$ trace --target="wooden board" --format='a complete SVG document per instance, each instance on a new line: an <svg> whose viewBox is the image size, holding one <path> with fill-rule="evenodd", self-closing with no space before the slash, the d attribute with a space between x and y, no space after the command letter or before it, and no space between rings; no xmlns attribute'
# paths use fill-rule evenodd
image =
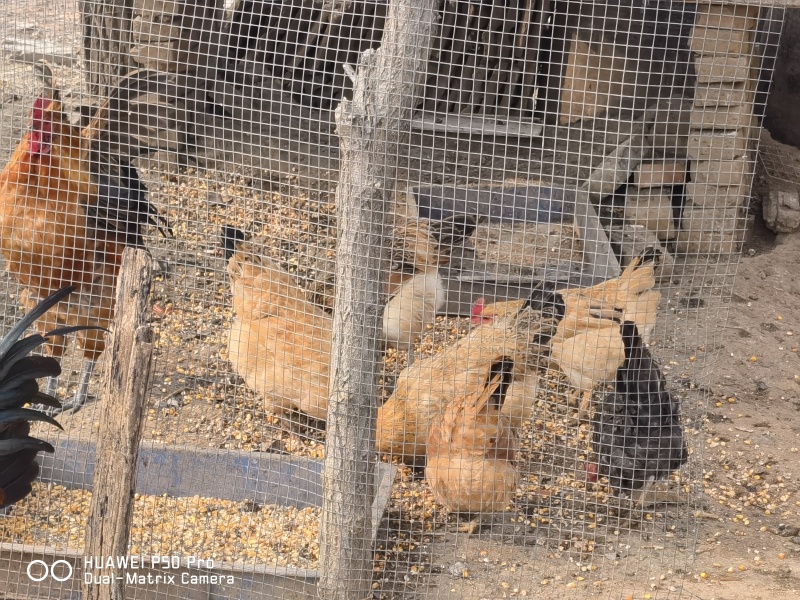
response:
<svg viewBox="0 0 800 600"><path fill-rule="evenodd" d="M455 114L451 115L440 115L428 113L420 113L411 121L412 129L430 132L441 132L474 135L488 135L525 138L540 137L544 126L536 121L526 122L493 118L491 117L471 116Z"/></svg>

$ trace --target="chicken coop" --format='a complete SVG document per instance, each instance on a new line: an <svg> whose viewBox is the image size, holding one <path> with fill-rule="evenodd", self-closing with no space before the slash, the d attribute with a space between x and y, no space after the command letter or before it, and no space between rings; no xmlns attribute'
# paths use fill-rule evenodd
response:
<svg viewBox="0 0 800 600"><path fill-rule="evenodd" d="M703 475L703 420L738 261L754 219L749 198L786 0L686 2L655 0L18 0L3 9L0 67L0 233L3 334L0 356L0 598L239 598L678 598L696 553L698 532L717 501Z"/></svg>

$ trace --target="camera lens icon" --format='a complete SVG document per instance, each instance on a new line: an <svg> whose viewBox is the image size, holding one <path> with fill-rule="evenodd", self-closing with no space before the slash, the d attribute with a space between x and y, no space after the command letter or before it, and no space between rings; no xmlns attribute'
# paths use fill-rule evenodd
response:
<svg viewBox="0 0 800 600"><path fill-rule="evenodd" d="M48 565L45 561L37 559L30 562L27 567L26 574L30 580L37 583L43 581L49 577L58 582L63 582L72 578L74 572L73 567L69 562L63 559L56 560L52 564Z"/></svg>

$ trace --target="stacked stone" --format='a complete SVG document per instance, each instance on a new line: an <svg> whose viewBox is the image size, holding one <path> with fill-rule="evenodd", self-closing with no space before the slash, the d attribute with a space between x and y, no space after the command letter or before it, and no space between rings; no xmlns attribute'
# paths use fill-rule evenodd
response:
<svg viewBox="0 0 800 600"><path fill-rule="evenodd" d="M755 160L752 141L755 136L754 98L758 77L759 57L752 54L758 19L758 7L709 4L698 4L695 25L690 41L690 48L694 55L697 84L694 101L690 116L687 152L689 160L689 176L680 226L676 238L679 251L697 254L723 254L737 252L744 238L746 213Z"/></svg>

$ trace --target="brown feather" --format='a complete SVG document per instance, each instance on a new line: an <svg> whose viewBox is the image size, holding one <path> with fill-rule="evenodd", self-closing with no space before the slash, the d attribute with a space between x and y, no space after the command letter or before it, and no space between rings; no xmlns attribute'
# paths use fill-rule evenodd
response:
<svg viewBox="0 0 800 600"><path fill-rule="evenodd" d="M332 323L330 316L306 298L306 293L286 271L266 257L257 255L250 244L240 246L229 262L228 271L231 279L232 299L235 317L232 323L228 346L229 360L251 388L263 398L266 408L275 412L299 410L318 420L326 420Z"/></svg>
<svg viewBox="0 0 800 600"><path fill-rule="evenodd" d="M441 417L432 424L428 440L428 457L426 469L426 478L436 498L451 511L466 512L490 512L504 510L511 501L518 484L519 476L514 460L519 447L518 438L509 418L501 414L498 407L489 401L502 384L503 373L492 373L483 385L465 397L457 398L447 406Z"/></svg>
<svg viewBox="0 0 800 600"><path fill-rule="evenodd" d="M546 349L532 342L537 332L552 335L556 327L554 319L542 319L541 314L528 308L519 313L475 328L466 336L434 356L418 360L400 374L394 391L385 404L379 408L377 424L377 450L412 461L425 456L430 424L440 417L446 406L455 399L471 395L482 389L493 364L502 357L509 357L515 361L517 372L521 373L526 365L535 364Z"/></svg>

